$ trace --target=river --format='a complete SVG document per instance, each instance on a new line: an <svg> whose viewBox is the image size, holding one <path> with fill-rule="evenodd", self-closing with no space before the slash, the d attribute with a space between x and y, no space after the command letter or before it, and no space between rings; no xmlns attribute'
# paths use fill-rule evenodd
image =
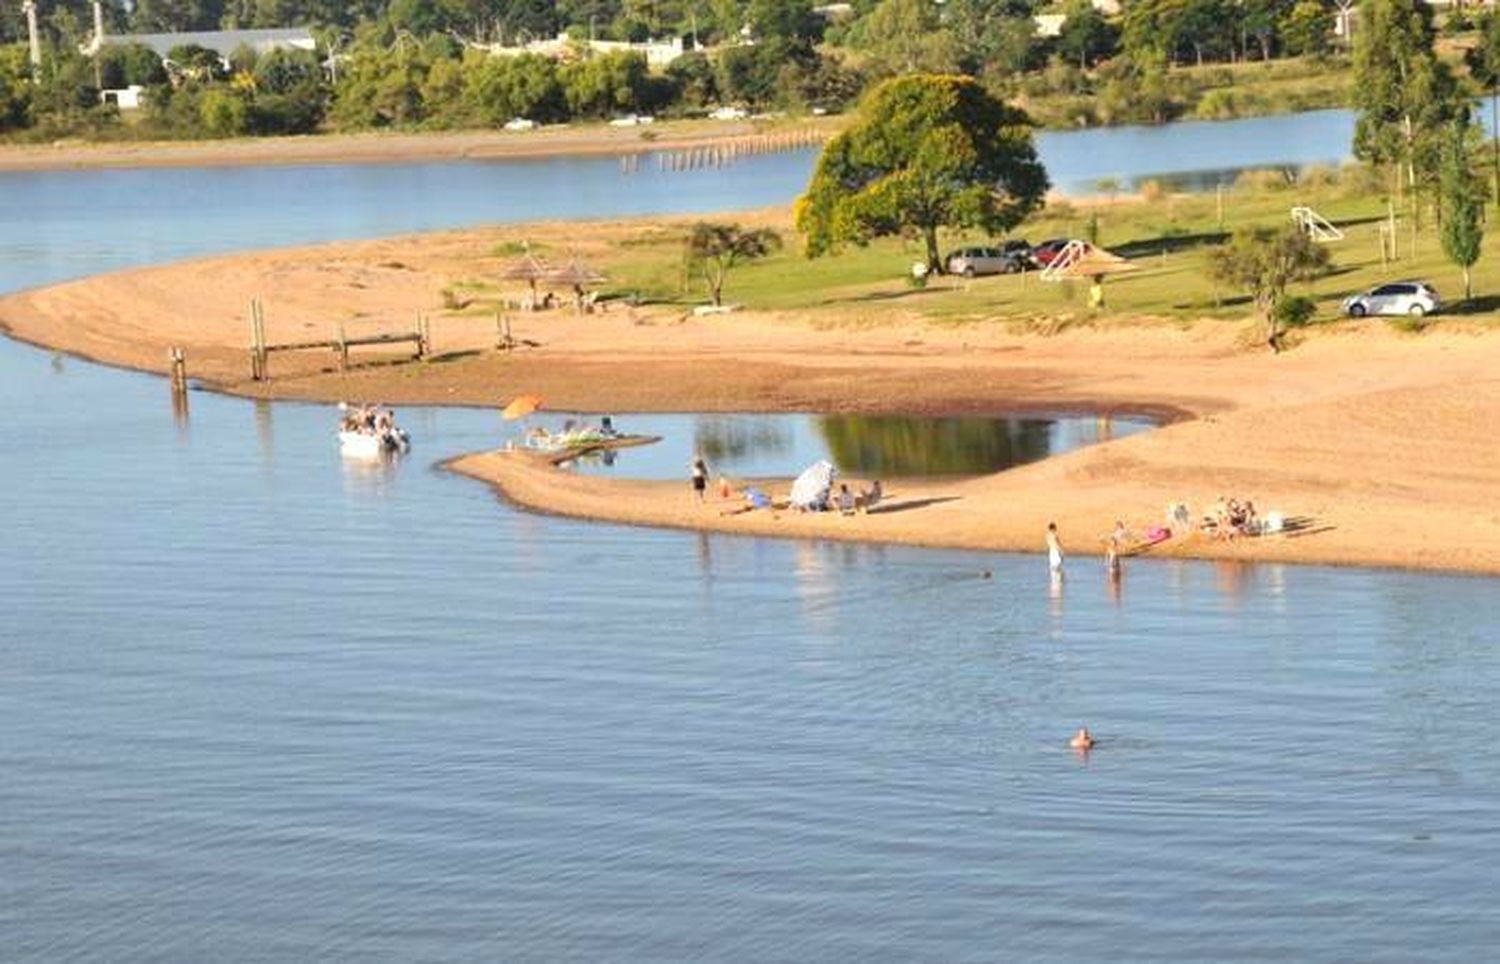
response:
<svg viewBox="0 0 1500 964"><path fill-rule="evenodd" d="M506 429L492 410L420 409L403 412L418 447L406 460L372 466L343 462L331 442L332 408L193 395L187 417L174 417L163 382L0 341L7 521L0 550L0 926L6 960L871 959L1484 959L1500 939L1492 903L1500 758L1488 737L1500 688L1500 593L1494 580L1384 571L1139 561L1116 592L1085 558L1054 593L1038 557L696 535L578 523L515 512L484 487L432 468L439 458L496 444ZM364 208L333 173L286 170L0 176L0 288L196 253L470 220L465 179L446 208L394 200ZM1101 741L1086 759L1063 746L1081 722ZM266 184L303 203L276 208L242 192ZM601 191L593 215L644 202ZM321 169L348 177L399 178L389 169ZM724 205L747 200L718 181Z"/></svg>

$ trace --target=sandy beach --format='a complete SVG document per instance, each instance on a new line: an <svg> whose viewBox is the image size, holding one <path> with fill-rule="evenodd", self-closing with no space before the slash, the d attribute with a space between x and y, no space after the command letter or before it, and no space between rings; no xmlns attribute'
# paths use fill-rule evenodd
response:
<svg viewBox="0 0 1500 964"><path fill-rule="evenodd" d="M552 409L594 411L795 411L925 413L1052 411L1152 412L1170 425L992 476L948 481L885 480L892 498L868 516L721 514L725 504L696 505L682 483L616 481L573 476L530 454L499 451L460 458L450 465L538 511L628 523L780 536L883 541L979 549L1039 551L1047 521L1057 520L1070 555L1097 556L1116 519L1138 529L1161 522L1168 503L1187 502L1198 515L1220 496L1246 498L1300 522L1297 533L1227 542L1199 536L1170 539L1151 554L1500 573L1500 444L1500 335L1450 322L1413 336L1375 322L1328 325L1302 336L1292 351L1273 357L1258 346L1251 323L1072 325L1052 335L987 324L935 325L896 313L873 325L848 314L745 313L697 318L671 308L613 310L583 317L566 311L512 315L516 351L496 352L493 317L442 310L445 288L505 260L484 253L515 230L488 229L239 255L116 274L20 293L0 301L0 323L16 338L116 365L162 371L170 345L187 349L191 376L218 390L261 397L499 406L518 392L540 392ZM334 319L354 333L403 325L420 310L430 315L436 358L411 364L372 348L361 366L341 375L326 352L276 355L269 384L248 381L247 304L265 296L270 340L323 337ZM529 236L607 239L641 224L530 225Z"/></svg>
<svg viewBox="0 0 1500 964"><path fill-rule="evenodd" d="M614 127L600 123L557 125L529 131L375 132L218 140L89 142L72 140L41 144L0 144L0 171L53 170L143 167L187 167L293 165L360 163L369 164L635 153L640 151L686 149L787 130L835 132L843 121L838 118L808 118L793 122L764 123L751 121L673 121L633 127Z"/></svg>

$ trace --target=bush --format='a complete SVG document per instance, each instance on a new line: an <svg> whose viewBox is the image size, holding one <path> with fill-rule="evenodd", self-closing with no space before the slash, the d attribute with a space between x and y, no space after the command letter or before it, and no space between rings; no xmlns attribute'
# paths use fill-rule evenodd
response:
<svg viewBox="0 0 1500 964"><path fill-rule="evenodd" d="M1316 302L1311 298L1299 295L1284 298L1275 305L1273 316L1281 328L1290 329L1302 327L1308 324L1316 313L1317 309Z"/></svg>

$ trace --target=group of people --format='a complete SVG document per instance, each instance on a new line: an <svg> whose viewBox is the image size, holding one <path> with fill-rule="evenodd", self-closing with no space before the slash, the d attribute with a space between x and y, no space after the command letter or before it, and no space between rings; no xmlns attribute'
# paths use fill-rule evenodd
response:
<svg viewBox="0 0 1500 964"><path fill-rule="evenodd" d="M870 485L860 487L858 491L852 490L848 483L840 483L828 506L845 516L867 513L883 500L885 493L881 482L875 479ZM701 454L696 454L689 465L689 478L696 502L706 502L711 476L709 466ZM749 484L740 490L744 504L738 508L721 512L721 514L739 514L762 508L773 508L773 502L765 490ZM720 476L718 486L720 499L730 499L733 490L727 478Z"/></svg>
<svg viewBox="0 0 1500 964"><path fill-rule="evenodd" d="M396 430L394 410L377 405L367 405L363 404L353 407L341 403L342 417L340 421L340 431L361 434L385 437L390 435Z"/></svg>
<svg viewBox="0 0 1500 964"><path fill-rule="evenodd" d="M1253 503L1248 499L1242 502L1234 498L1220 496L1205 527L1211 530L1217 537L1232 540L1240 535L1256 535L1260 533L1261 523Z"/></svg>

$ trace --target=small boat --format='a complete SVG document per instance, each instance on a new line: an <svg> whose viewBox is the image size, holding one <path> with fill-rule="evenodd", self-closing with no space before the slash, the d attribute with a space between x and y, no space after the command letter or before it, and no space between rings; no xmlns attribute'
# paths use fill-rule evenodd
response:
<svg viewBox="0 0 1500 964"><path fill-rule="evenodd" d="M410 448L409 435L394 423L394 413L387 409L362 407L353 415L348 414L350 408L342 402L339 409L346 414L340 420L338 437L342 454L353 457L372 458L388 453L404 453Z"/></svg>
<svg viewBox="0 0 1500 964"><path fill-rule="evenodd" d="M393 428L383 433L351 431L339 431L338 436L342 454L353 457L372 458L387 453L404 453L410 449L409 435L401 428Z"/></svg>

